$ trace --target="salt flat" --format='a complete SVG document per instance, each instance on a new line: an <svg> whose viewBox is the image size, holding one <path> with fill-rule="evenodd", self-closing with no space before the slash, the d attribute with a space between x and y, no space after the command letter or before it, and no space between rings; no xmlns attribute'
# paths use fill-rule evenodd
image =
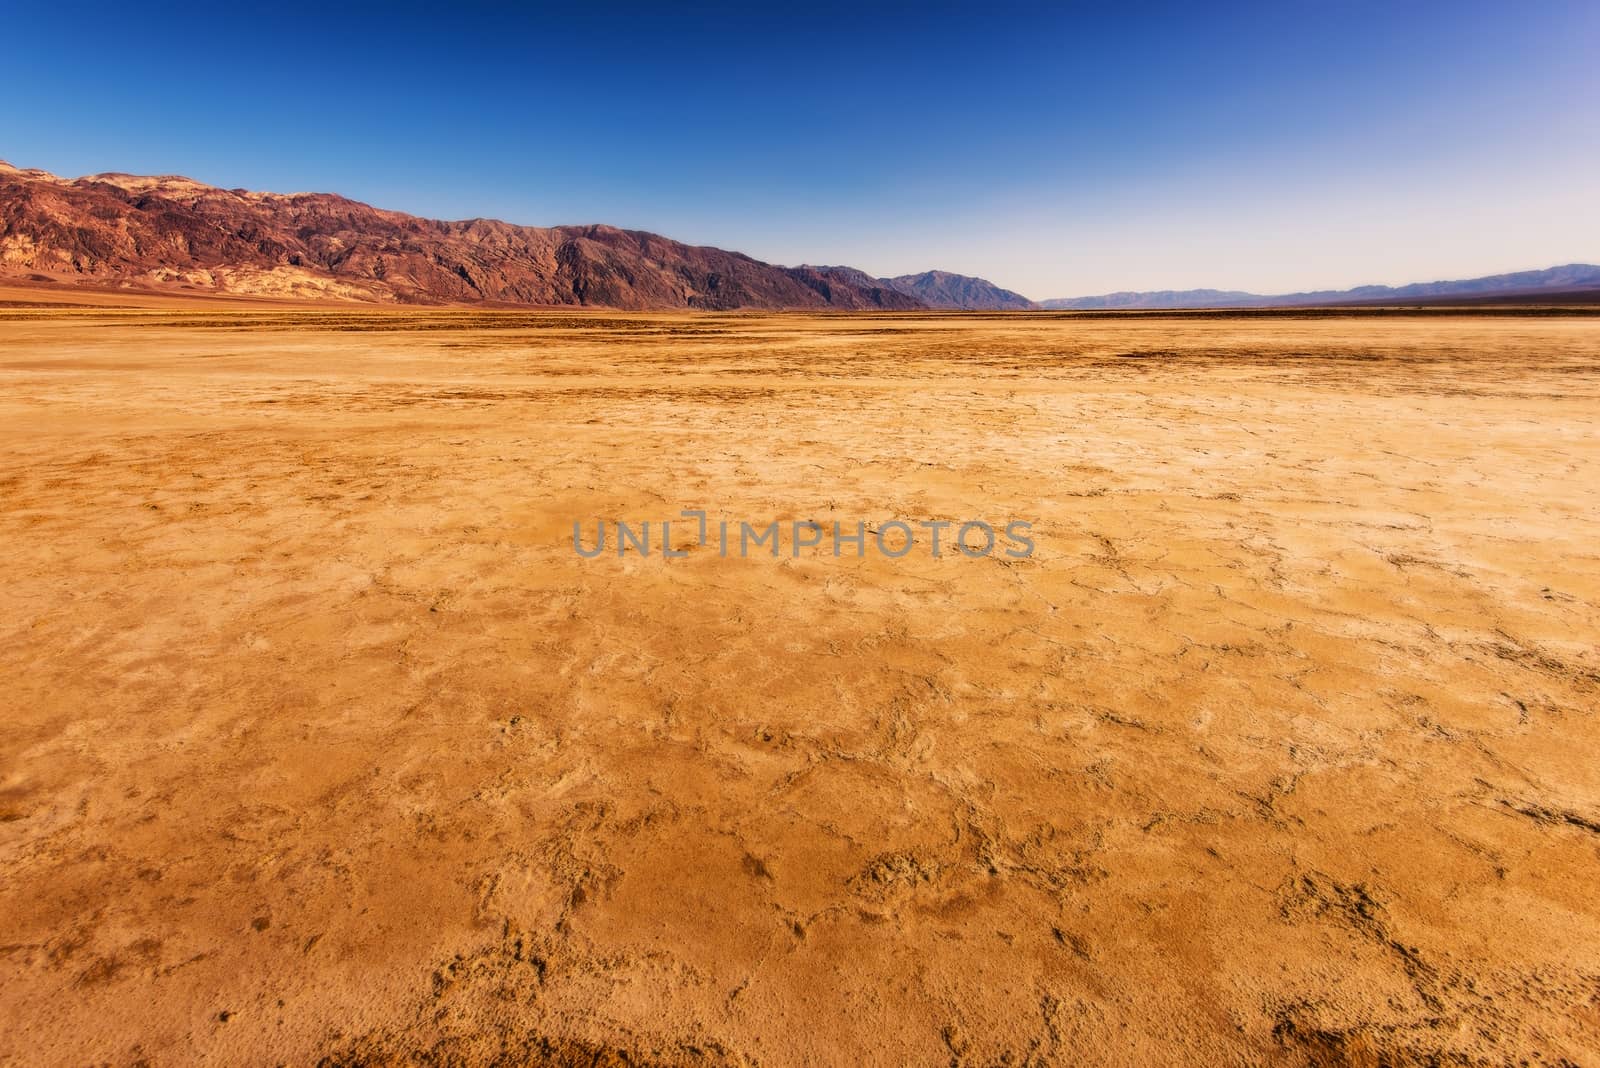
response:
<svg viewBox="0 0 1600 1068"><path fill-rule="evenodd" d="M672 315L151 306L0 308L0 1060L9 1063L940 1063L1587 1062L1600 1046L1600 547L1600 318L1583 315ZM1029 520L1033 556L729 555L684 541L684 559L573 552L573 522L658 521L698 507L716 521Z"/></svg>

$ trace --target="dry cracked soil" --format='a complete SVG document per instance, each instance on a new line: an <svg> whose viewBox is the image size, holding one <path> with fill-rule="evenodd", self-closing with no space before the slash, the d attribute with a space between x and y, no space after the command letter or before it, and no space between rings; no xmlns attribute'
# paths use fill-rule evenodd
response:
<svg viewBox="0 0 1600 1068"><path fill-rule="evenodd" d="M683 315L351 309L121 300L94 307L19 294L0 310L0 1063L19 1065L145 1064L1596 1064L1600 1040L1600 319L1589 314ZM727 557L672 528L683 557L574 553L572 523L657 522L693 508L732 521L1029 520L1033 556L806 551Z"/></svg>

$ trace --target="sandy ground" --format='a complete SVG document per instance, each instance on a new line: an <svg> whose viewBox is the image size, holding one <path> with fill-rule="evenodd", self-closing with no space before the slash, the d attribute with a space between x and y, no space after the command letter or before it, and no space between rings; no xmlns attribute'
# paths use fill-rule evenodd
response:
<svg viewBox="0 0 1600 1068"><path fill-rule="evenodd" d="M837 1064L1596 1063L1600 1032L1600 317L655 316L0 307L0 1062L13 1065L634 1063ZM577 557L573 520L659 520L696 506L730 520L1032 519L1033 558L857 558Z"/></svg>

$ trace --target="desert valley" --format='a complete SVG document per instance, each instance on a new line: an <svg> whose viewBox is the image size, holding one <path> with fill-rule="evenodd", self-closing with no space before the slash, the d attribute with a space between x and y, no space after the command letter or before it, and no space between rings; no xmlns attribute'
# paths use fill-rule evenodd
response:
<svg viewBox="0 0 1600 1068"><path fill-rule="evenodd" d="M336 303L322 286L311 302L32 280L32 263L0 295L0 527L8 573L0 592L0 1064L1585 1064L1600 1047L1600 765L1600 317L1584 306L1102 314L896 310L900 291L877 286L880 308L728 312ZM682 557L574 553L572 523L663 518L697 507L716 517L833 522L1018 517L1032 522L1033 556L722 556L685 543ZM761 284L815 286L745 266Z"/></svg>

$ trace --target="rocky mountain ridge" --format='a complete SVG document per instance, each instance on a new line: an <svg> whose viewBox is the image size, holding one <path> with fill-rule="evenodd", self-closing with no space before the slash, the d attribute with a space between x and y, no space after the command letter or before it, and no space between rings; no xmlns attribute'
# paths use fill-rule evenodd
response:
<svg viewBox="0 0 1600 1068"><path fill-rule="evenodd" d="M580 305L627 309L920 309L923 301L882 284L861 285L805 267L779 267L736 252L678 242L659 235L601 225L532 227L485 219L443 222L376 208L332 193L277 194L223 189L177 176L144 176L110 173L70 179L0 163L0 276L133 287L405 303L497 303L521 305Z"/></svg>

